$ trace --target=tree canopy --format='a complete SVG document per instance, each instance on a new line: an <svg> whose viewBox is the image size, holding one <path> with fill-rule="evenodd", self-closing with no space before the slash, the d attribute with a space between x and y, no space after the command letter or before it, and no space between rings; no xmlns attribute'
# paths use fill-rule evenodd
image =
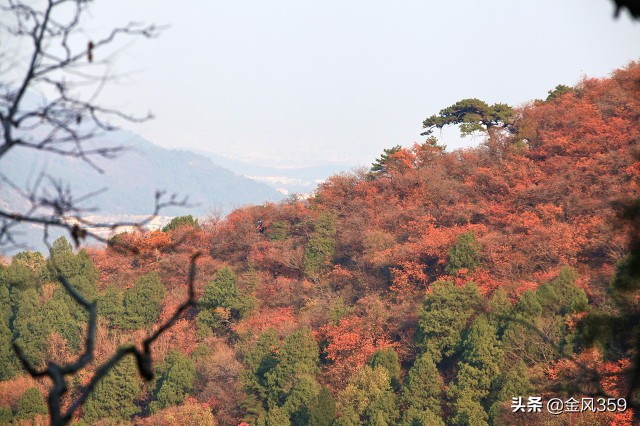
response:
<svg viewBox="0 0 640 426"><path fill-rule="evenodd" d="M469 135L477 131L487 131L495 127L504 128L511 126L514 112L512 107L506 104L498 103L490 105L476 98L470 98L461 100L450 106L441 110L438 115L433 115L425 119L422 124L426 130L421 135L430 135L434 128L442 128L449 125L459 125L461 134L463 136Z"/></svg>

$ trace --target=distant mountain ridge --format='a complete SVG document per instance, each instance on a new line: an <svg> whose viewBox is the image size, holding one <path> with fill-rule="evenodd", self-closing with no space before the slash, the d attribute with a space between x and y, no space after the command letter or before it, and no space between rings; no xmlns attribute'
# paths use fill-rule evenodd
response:
<svg viewBox="0 0 640 426"><path fill-rule="evenodd" d="M299 193L308 194L314 191L319 183L331 176L341 172L348 171L349 167L342 164L330 164L296 167L281 167L251 164L247 162L236 160L205 150L194 150L192 151L211 159L216 164L220 164L229 169L235 173L266 184L284 194L290 194Z"/></svg>
<svg viewBox="0 0 640 426"><path fill-rule="evenodd" d="M128 149L115 159L91 158L105 172L101 174L81 159L48 154L29 149L17 148L7 153L0 162L0 171L22 189L32 187L42 169L54 179L68 186L75 199L106 187L105 191L80 204L89 214L100 217L104 220L122 220L122 216L145 215L152 214L154 207L154 195L157 190L178 194L180 200L187 196L190 207L169 207L162 209L160 214L166 217L190 214L199 217L207 216L211 214L224 215L238 207L282 200L285 196L267 185L238 175L212 162L209 158L188 151L164 149L132 133L123 130L105 134L101 142L113 146L124 146ZM0 205L10 211L23 211L28 205L24 198L0 180ZM24 234L19 238L33 248L42 248L42 230L33 226L21 226L20 231ZM41 190L52 184L46 178Z"/></svg>

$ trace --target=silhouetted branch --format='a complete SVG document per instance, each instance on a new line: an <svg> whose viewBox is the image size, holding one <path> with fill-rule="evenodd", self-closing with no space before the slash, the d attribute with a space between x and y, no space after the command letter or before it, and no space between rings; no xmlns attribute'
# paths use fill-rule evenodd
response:
<svg viewBox="0 0 640 426"><path fill-rule="evenodd" d="M636 20L640 20L640 3L636 0L613 0L615 7L614 17L617 18L619 17L622 10L627 9L632 18Z"/></svg>
<svg viewBox="0 0 640 426"><path fill-rule="evenodd" d="M97 157L112 159L123 151L126 147L106 144L96 138L116 128L109 120L116 119L132 122L141 122L153 118L151 114L136 116L98 104L95 99L106 83L114 77L108 70L109 54L98 55L122 36L152 38L158 36L164 27L133 22L112 29L104 36L95 40L89 39L80 26L82 16L90 2L86 0L48 0L38 3L16 0L0 0L0 13L4 14L0 28L0 37L6 50L11 47L10 40L22 40L19 51L0 52L0 161L13 149L20 148L80 159L99 172L103 171L93 159ZM66 230L77 245L87 237L106 242L94 230L130 226L140 229L154 219L162 208L170 206L185 206L187 201L157 193L154 213L140 222L92 223L81 216L88 211L79 204L96 193L76 197L59 182L52 179L53 193L39 193L39 188L44 176L43 172L31 190L22 190L3 174L0 184L24 200L24 205L0 208L0 245L20 245L15 236L16 224L25 223Z"/></svg>
<svg viewBox="0 0 640 426"><path fill-rule="evenodd" d="M187 300L181 304L170 318L158 327L156 331L143 341L141 350L132 345L118 349L112 357L96 369L88 384L64 412L61 406L61 400L68 390L68 386L65 376L74 374L86 367L93 360L95 344L97 319L96 314L96 304L88 302L83 296L79 294L64 276L59 275L58 279L70 295L89 312L88 326L84 351L74 363L63 366L50 362L45 370L39 371L29 363L19 345L13 344L14 349L21 363L33 378L50 377L54 384L49 393L48 404L52 425L63 425L69 423L77 410L82 407L97 384L124 356L131 354L136 358L138 370L141 376L148 381L153 379L152 362L152 344L166 331L171 328L185 311L196 304L195 293L196 262L201 253L197 253L191 256L188 283L189 292Z"/></svg>
<svg viewBox="0 0 640 426"><path fill-rule="evenodd" d="M557 344L542 331L531 322L524 319L511 316L502 315L497 317L502 320L520 324L537 334L544 342L552 346L557 353L561 355L563 359L567 359L577 367L585 378L589 378L589 384L594 386L596 390L593 392L582 388L576 387L577 391L584 395L592 397L619 398L619 395L612 395L603 388L601 383L604 378L614 377L618 377L620 373L602 373L595 368L589 366L579 360L574 356L570 354L564 354L561 346ZM640 409L640 404L634 401L633 396L638 387L640 376L640 360L637 356L633 364L631 373L633 377L625 396L627 407L633 409L636 416Z"/></svg>

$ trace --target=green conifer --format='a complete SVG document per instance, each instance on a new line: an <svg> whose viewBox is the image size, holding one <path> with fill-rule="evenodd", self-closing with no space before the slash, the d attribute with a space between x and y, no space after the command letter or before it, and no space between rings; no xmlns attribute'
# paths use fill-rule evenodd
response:
<svg viewBox="0 0 640 426"><path fill-rule="evenodd" d="M148 327L156 322L161 311L161 305L165 294L165 290L156 272L151 272L137 279L133 287L127 290L123 301L124 313L122 321L123 328L130 329L138 329Z"/></svg>
<svg viewBox="0 0 640 426"><path fill-rule="evenodd" d="M199 301L201 309L197 318L197 324L199 335L203 338L218 329L227 321L240 319L248 314L253 306L253 301L251 297L241 294L237 284L237 277L231 268L225 266L218 270L213 281L206 285L203 295ZM221 316L216 310L216 308L224 308L229 314L225 317Z"/></svg>
<svg viewBox="0 0 640 426"><path fill-rule="evenodd" d="M50 331L50 324L48 324L39 302L40 297L35 289L28 289L19 293L16 317L13 323L15 340L22 350L27 361L35 366L41 366L44 364L47 348L47 342Z"/></svg>
<svg viewBox="0 0 640 426"><path fill-rule="evenodd" d="M309 426L330 426L336 417L336 404L334 399L328 389L322 387L315 403L309 410Z"/></svg>
<svg viewBox="0 0 640 426"><path fill-rule="evenodd" d="M134 404L135 399L140 395L141 387L140 380L135 361L134 356L126 356L114 367L110 370L108 374L99 381L93 391L89 396L83 409L84 419L90 423L104 418L123 420L128 420L139 411L138 407Z"/></svg>
<svg viewBox="0 0 640 426"><path fill-rule="evenodd" d="M322 212L314 223L314 230L305 249L302 265L305 272L310 278L317 278L320 273L326 268L326 264L332 260L335 252L335 240L336 232L335 221L336 223L335 215L329 212Z"/></svg>
<svg viewBox="0 0 640 426"><path fill-rule="evenodd" d="M34 387L26 389L19 399L17 403L15 417L17 419L30 419L40 414L47 414L48 411L43 398L39 390Z"/></svg>
<svg viewBox="0 0 640 426"><path fill-rule="evenodd" d="M418 412L429 411L439 415L441 411L443 381L436 367L436 365L429 353L424 353L416 359L414 364L407 374L405 387L402 394L403 400L407 407L412 408Z"/></svg>
<svg viewBox="0 0 640 426"><path fill-rule="evenodd" d="M151 403L150 407L152 412L156 412L164 408L181 403L184 399L186 395L193 391L196 375L195 363L183 354L176 350L172 350L167 356L164 365L157 374L158 378L155 387L154 396L156 400Z"/></svg>
<svg viewBox="0 0 640 426"><path fill-rule="evenodd" d="M449 274L454 275L462 268L472 271L477 267L480 261L480 246L473 231L457 235L454 245L448 250L448 262L444 270Z"/></svg>
<svg viewBox="0 0 640 426"><path fill-rule="evenodd" d="M368 363L372 368L381 367L385 368L390 376L392 387L397 390L400 388L400 380L401 368L397 354L391 347L377 350L371 357Z"/></svg>
<svg viewBox="0 0 640 426"><path fill-rule="evenodd" d="M471 282L462 287L456 286L449 282L440 281L433 284L431 292L427 295L421 311L418 323L418 332L417 336L418 344L424 351L428 352L436 363L440 362L442 358L453 355L459 348L462 339L461 334L466 327L470 319L477 311L482 299L476 285Z"/></svg>
<svg viewBox="0 0 640 426"><path fill-rule="evenodd" d="M13 418L13 414L11 408L7 406L0 406L0 425L6 425L10 424Z"/></svg>

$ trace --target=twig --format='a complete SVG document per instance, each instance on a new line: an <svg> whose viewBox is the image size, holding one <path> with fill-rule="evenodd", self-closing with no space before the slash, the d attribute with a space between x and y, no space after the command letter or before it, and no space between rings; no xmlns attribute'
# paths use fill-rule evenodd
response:
<svg viewBox="0 0 640 426"><path fill-rule="evenodd" d="M153 379L152 363L152 344L162 334L174 325L184 311L196 304L195 293L196 261L201 254L199 252L191 256L188 280L189 291L187 300L178 307L172 317L159 326L157 330L143 341L141 350L132 345L118 349L112 357L100 366L96 370L88 384L64 412L61 406L61 400L68 390L68 386L65 376L74 374L85 367L93 360L96 334L96 304L88 301L80 294L74 288L64 276L58 274L58 279L70 295L89 312L89 321L84 351L74 363L63 366L50 362L45 370L39 371L29 363L20 347L14 343L13 347L21 363L33 378L48 377L55 383L48 395L48 406L51 419L51 424L57 426L69 423L76 411L82 407L97 384L124 356L131 354L136 358L139 373L144 379L149 381Z"/></svg>

